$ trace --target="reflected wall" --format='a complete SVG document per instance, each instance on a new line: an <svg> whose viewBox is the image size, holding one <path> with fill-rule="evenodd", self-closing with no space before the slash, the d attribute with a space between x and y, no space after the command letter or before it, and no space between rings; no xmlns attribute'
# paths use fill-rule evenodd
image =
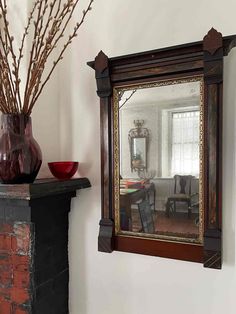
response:
<svg viewBox="0 0 236 314"><path fill-rule="evenodd" d="M202 223L203 217L201 201L202 197L201 192L202 172L200 163L203 143L202 134L202 121L203 117L202 102L202 77L194 77L189 79L161 82L145 85L115 88L115 111L117 132L115 132L117 139L116 151L117 169L117 185L120 187L116 189L116 232L145 237L154 237L187 242L202 243Z"/></svg>

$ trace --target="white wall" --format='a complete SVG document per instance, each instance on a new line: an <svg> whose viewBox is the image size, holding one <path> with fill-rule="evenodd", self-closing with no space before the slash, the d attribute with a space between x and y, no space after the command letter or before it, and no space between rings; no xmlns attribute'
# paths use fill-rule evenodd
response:
<svg viewBox="0 0 236 314"><path fill-rule="evenodd" d="M236 4L235 0L180 0L176 1L154 0L145 1L141 0L95 0L94 7L80 33L78 40L60 68L58 77L52 82L51 89L47 89L34 116L34 134L39 137L45 160L53 158L76 159L81 162L80 174L89 177L93 186L91 189L79 192L79 197L74 199L70 219L70 242L69 246L71 279L70 284L70 314L150 314L154 313L169 314L214 314L234 314L236 307L235 291L236 287L235 254L235 162L236 142L235 138L236 72L236 49L225 59L224 114L224 168L223 218L224 265L221 271L204 269L201 264L190 263L162 258L115 252L111 254L97 253L98 224L100 217L100 165L99 120L99 100L96 94L94 71L86 66L86 62L93 59L101 48L109 57L200 40L212 26L227 35L236 33L236 25L235 18ZM82 8L86 0L81 0Z"/></svg>

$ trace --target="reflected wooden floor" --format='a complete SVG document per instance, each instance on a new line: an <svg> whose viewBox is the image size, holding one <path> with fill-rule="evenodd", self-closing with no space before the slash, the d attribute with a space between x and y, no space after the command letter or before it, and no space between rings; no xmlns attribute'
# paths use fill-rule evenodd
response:
<svg viewBox="0 0 236 314"><path fill-rule="evenodd" d="M156 211L153 216L154 220L155 228L155 234L167 235L186 236L192 238L197 238L199 234L199 228L196 223L197 217L198 219L198 214L192 214L190 219L188 218L187 213L182 213L178 212L174 215L167 218L164 211ZM142 227L138 209L132 209L132 232L142 232Z"/></svg>

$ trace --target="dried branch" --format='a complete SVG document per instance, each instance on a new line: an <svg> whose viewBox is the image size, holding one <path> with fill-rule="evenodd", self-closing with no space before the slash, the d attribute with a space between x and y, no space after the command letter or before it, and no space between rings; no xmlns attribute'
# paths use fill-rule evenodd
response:
<svg viewBox="0 0 236 314"><path fill-rule="evenodd" d="M26 84L25 86L24 101L23 110L26 106L27 100L29 96L28 97L29 91L29 85L31 73L31 69L34 65L33 59L34 55L34 52L36 48L36 44L38 31L38 28L40 24L41 14L43 0L41 0L39 1L37 18L34 22L34 35L31 49L30 54L30 59L28 68ZM54 0L55 3L56 0Z"/></svg>
<svg viewBox="0 0 236 314"><path fill-rule="evenodd" d="M73 32L69 37L68 41L67 41L57 59L53 63L53 65L48 75L45 80L42 84L38 91L34 96L33 98L28 112L31 113L33 107L42 92L43 89L49 80L57 65L63 58L64 53L68 47L72 42L72 40L76 37L77 37L78 30L83 23L87 14L91 10L92 4L94 1L95 0L90 0L90 1L86 10L83 11L83 15L80 21L76 25ZM71 14L70 13L69 19L71 19L73 12L74 8L73 7ZM59 36L63 35L64 32L66 28L63 28L63 31L61 35ZM76 6L79 0L76 0L75 4ZM49 50L49 53L48 56L51 52L51 50ZM66 21L67 24L66 25L69 23L67 22Z"/></svg>
<svg viewBox="0 0 236 314"><path fill-rule="evenodd" d="M3 54L1 50L0 56L1 60L1 74L3 78L3 80L2 81L6 90L7 96L9 96L7 99L9 103L8 105L14 107L15 107L15 102L13 94L14 94L14 85L11 70L8 60L7 61L8 56L8 52L6 48L5 42L2 36L2 33L0 33L0 43L2 44ZM11 94L11 98L10 96Z"/></svg>
<svg viewBox="0 0 236 314"><path fill-rule="evenodd" d="M120 109L123 107L134 94L137 90L135 90L137 89L133 90L129 97L125 99L125 100L121 105L119 108Z"/></svg>
<svg viewBox="0 0 236 314"><path fill-rule="evenodd" d="M12 36L8 20L8 9L6 0L0 0L0 20L3 24L3 28L0 33L0 110L4 113L21 113L30 114L35 104L59 62L62 60L64 53L78 33L79 28L83 23L87 14L91 10L94 0L90 0L86 10L84 10L81 20L76 24L72 33L67 39L64 39L64 34L74 14L76 7L78 7L79 0L33 0L32 9L29 14L26 25L23 31L22 38L18 49L18 53L15 52L16 45ZM22 98L20 85L22 84L20 77L21 73L21 64L25 58L28 62L26 79L24 85L23 97ZM30 33L33 34L33 38L29 55L24 55L25 50L26 40ZM63 44L55 61L52 61L50 57L56 48L59 42ZM30 31L32 26L34 29ZM48 73L45 73L48 68Z"/></svg>
<svg viewBox="0 0 236 314"><path fill-rule="evenodd" d="M19 87L20 81L16 70L17 68L17 59L14 50L13 45L14 37L10 35L9 28L9 23L7 19L7 7L6 0L4 0L4 3L2 3L2 0L0 0L0 8L2 11L4 26L5 37L6 47L8 43L8 47L13 61L12 66L13 66L12 73L15 78L14 84L14 88L12 91L12 92L14 95L14 101L13 105L15 108L16 109L20 109L19 104L17 100L17 96L19 100L20 98L19 91Z"/></svg>
<svg viewBox="0 0 236 314"><path fill-rule="evenodd" d="M40 0L37 0L33 5L33 7L29 15L27 24L25 28L21 42L21 45L19 49L19 53L17 65L17 69L16 70L19 77L20 66L21 64L21 60L23 59L23 52L25 41L26 38L29 33L29 29L33 18L34 13L38 4L39 4ZM22 106L21 97L19 98L20 106L21 108Z"/></svg>

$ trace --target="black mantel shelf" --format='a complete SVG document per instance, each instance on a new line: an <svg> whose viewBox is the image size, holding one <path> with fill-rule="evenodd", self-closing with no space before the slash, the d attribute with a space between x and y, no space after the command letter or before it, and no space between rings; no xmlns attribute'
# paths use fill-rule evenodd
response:
<svg viewBox="0 0 236 314"><path fill-rule="evenodd" d="M69 222L68 215L70 211L71 203L71 198L76 197L76 190L90 187L91 185L87 178L75 178L68 180L58 180L52 179L37 180L31 184L7 185L0 184L0 314L11 314L15 313L28 314L68 314L68 290L69 274L68 251L68 232Z"/></svg>
<svg viewBox="0 0 236 314"><path fill-rule="evenodd" d="M21 199L27 200L58 194L62 194L70 192L77 190L91 187L90 181L86 178L76 178L68 180L59 180L52 178L46 179L40 179L31 184L18 184L16 185L0 184L0 199Z"/></svg>

